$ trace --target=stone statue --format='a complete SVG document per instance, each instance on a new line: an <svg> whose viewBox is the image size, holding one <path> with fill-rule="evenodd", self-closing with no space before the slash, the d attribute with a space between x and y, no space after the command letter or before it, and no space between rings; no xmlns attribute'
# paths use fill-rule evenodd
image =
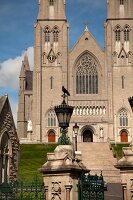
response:
<svg viewBox="0 0 133 200"><path fill-rule="evenodd" d="M29 119L27 123L27 130L28 132L32 132L32 121Z"/></svg>

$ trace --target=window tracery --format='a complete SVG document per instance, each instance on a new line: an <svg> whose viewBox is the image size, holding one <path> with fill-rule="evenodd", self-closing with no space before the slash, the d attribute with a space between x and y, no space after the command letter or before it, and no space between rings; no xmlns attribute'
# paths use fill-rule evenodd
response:
<svg viewBox="0 0 133 200"><path fill-rule="evenodd" d="M54 111L55 110L50 110L48 113L48 125L49 127L53 127L56 126L56 115Z"/></svg>
<svg viewBox="0 0 133 200"><path fill-rule="evenodd" d="M116 41L120 41L121 39L121 27L118 25L117 25L114 30L115 32L115 39Z"/></svg>
<svg viewBox="0 0 133 200"><path fill-rule="evenodd" d="M124 5L124 0L120 0L120 5Z"/></svg>
<svg viewBox="0 0 133 200"><path fill-rule="evenodd" d="M59 35L59 31L58 27L54 27L52 33L53 31L53 40L54 42L58 42Z"/></svg>
<svg viewBox="0 0 133 200"><path fill-rule="evenodd" d="M128 115L127 110L123 108L120 112L119 116L120 122L120 126L128 126Z"/></svg>
<svg viewBox="0 0 133 200"><path fill-rule="evenodd" d="M93 57L91 57L88 53L84 53L78 61L76 65L76 93L79 94L98 94L98 79L97 64Z"/></svg>
<svg viewBox="0 0 133 200"><path fill-rule="evenodd" d="M50 7L51 6L55 5L54 4L54 0L49 0Z"/></svg>
<svg viewBox="0 0 133 200"><path fill-rule="evenodd" d="M50 42L50 28L47 26L44 30L44 41L46 42Z"/></svg>
<svg viewBox="0 0 133 200"><path fill-rule="evenodd" d="M124 41L129 41L129 36L130 28L127 24L124 28Z"/></svg>

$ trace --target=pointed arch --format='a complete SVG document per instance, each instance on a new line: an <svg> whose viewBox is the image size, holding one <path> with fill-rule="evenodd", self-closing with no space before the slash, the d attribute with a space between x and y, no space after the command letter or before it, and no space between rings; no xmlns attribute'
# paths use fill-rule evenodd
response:
<svg viewBox="0 0 133 200"><path fill-rule="evenodd" d="M81 133L81 137L83 142L93 142L93 138L95 133L95 130L92 126L86 125L83 127L82 126Z"/></svg>
<svg viewBox="0 0 133 200"><path fill-rule="evenodd" d="M122 127L127 127L128 125L128 120L129 122L128 118L128 114L129 116L127 109L126 108L122 108L119 112L119 125Z"/></svg>
<svg viewBox="0 0 133 200"><path fill-rule="evenodd" d="M126 24L126 26L125 24L123 31L124 29L124 41L129 41L130 37L129 36L130 30L131 32L131 27L130 26Z"/></svg>
<svg viewBox="0 0 133 200"><path fill-rule="evenodd" d="M128 131L126 129L122 129L120 132L121 143L122 142L128 142Z"/></svg>
<svg viewBox="0 0 133 200"><path fill-rule="evenodd" d="M56 127L56 115L54 109L49 109L47 113L47 126L50 127Z"/></svg>
<svg viewBox="0 0 133 200"><path fill-rule="evenodd" d="M49 26L46 26L44 29L44 41L46 42L50 42L50 34L51 30Z"/></svg>
<svg viewBox="0 0 133 200"><path fill-rule="evenodd" d="M124 0L120 0L120 5L124 5Z"/></svg>
<svg viewBox="0 0 133 200"><path fill-rule="evenodd" d="M99 66L98 63L94 57L87 51L86 51L80 55L77 59L75 65L75 72L76 90L76 94L98 94L98 69L99 71L98 66Z"/></svg>
<svg viewBox="0 0 133 200"><path fill-rule="evenodd" d="M52 6L54 5L54 0L49 0L49 5Z"/></svg>
<svg viewBox="0 0 133 200"><path fill-rule="evenodd" d="M118 24L117 24L114 29L115 35L115 41L119 42L121 39L121 33L122 29L120 25Z"/></svg>
<svg viewBox="0 0 133 200"><path fill-rule="evenodd" d="M51 129L50 129L47 134L48 134L48 143L55 143L56 141L56 135L55 130Z"/></svg>
<svg viewBox="0 0 133 200"><path fill-rule="evenodd" d="M59 30L58 26L54 26L52 30L53 36L53 42L58 42L59 36Z"/></svg>

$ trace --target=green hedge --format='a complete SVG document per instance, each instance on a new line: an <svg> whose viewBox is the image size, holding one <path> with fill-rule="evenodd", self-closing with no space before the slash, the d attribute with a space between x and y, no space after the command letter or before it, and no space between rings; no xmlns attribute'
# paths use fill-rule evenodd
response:
<svg viewBox="0 0 133 200"><path fill-rule="evenodd" d="M23 178L26 180L31 181L36 176L41 176L41 175L38 170L46 161L47 157L47 153L53 152L57 144L50 144L46 145L42 144L21 144L20 147L20 151L19 168L19 177L20 179Z"/></svg>
<svg viewBox="0 0 133 200"><path fill-rule="evenodd" d="M118 159L122 157L122 148L125 147L129 147L129 144L124 144L120 143L122 144L112 144L112 146L115 152L115 154Z"/></svg>

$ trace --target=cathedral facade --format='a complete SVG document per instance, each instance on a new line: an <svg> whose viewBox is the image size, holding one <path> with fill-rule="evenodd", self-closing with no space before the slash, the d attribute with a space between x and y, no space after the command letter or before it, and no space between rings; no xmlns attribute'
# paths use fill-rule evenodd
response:
<svg viewBox="0 0 133 200"><path fill-rule="evenodd" d="M66 3L64 0L40 0L38 17L34 26L35 35L34 46L34 68L31 72L27 55L25 55L20 74L19 104L18 105L18 134L21 141L46 142L57 142L60 135L60 131L54 110L54 106L59 105L62 101L62 86L66 87L70 93L68 100L68 104L74 106L74 109L69 128L69 136L72 137L74 124L77 123L79 127L78 142L106 142L109 140L116 142L130 142L133 138L133 116L130 106L128 102L128 98L133 95L133 10L133 0L107 0L107 18L104 25L105 33L105 40L104 49L101 49L97 42L86 27L79 39L71 50L69 50L69 26L66 17L65 9Z"/></svg>

